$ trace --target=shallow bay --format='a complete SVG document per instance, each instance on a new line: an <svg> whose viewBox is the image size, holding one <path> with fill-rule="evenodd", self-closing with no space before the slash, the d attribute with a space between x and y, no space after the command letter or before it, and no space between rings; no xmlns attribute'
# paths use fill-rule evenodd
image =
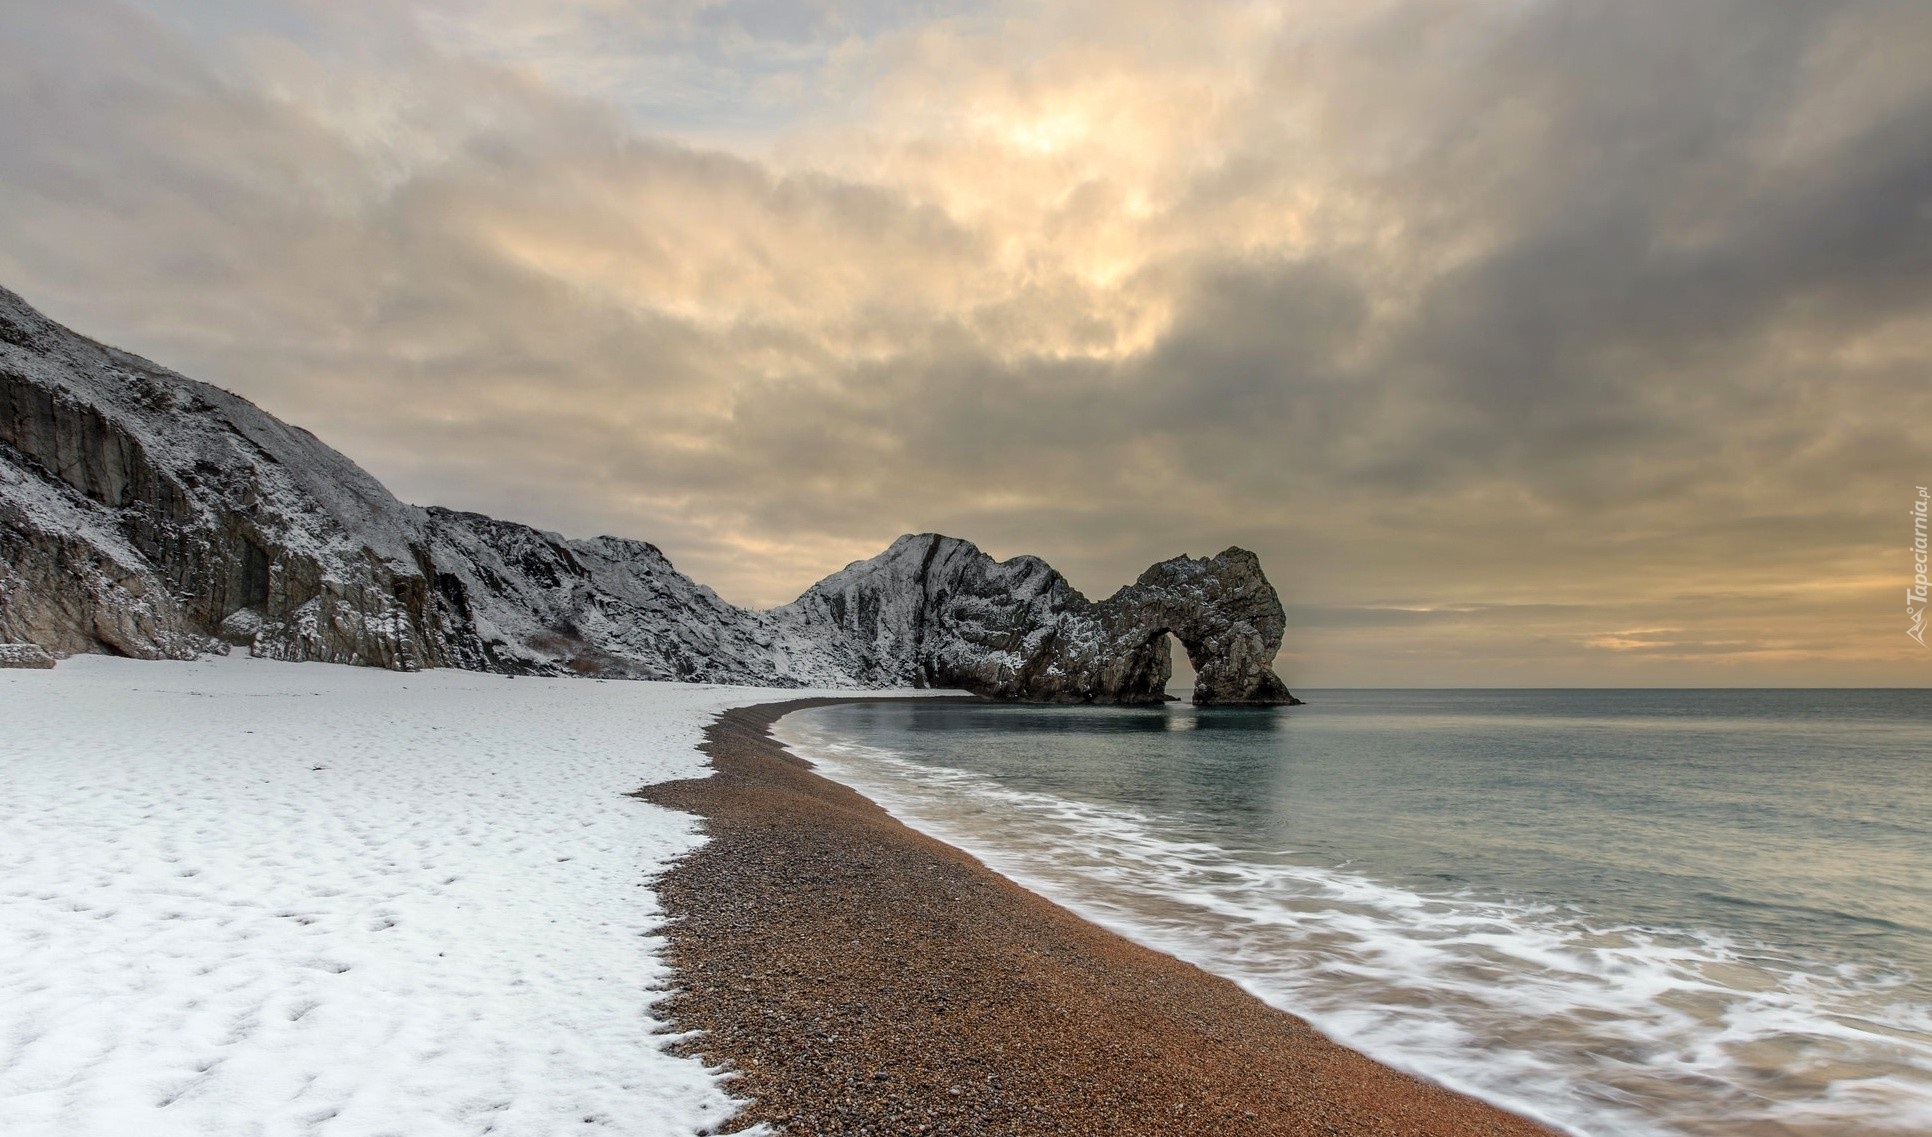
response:
<svg viewBox="0 0 1932 1137"><path fill-rule="evenodd" d="M802 711L779 724L781 739L900 816L1093 920L1225 976L1374 1057L1588 1134L1884 1134L1932 1129L1932 711L1918 691L1596 691L1315 691L1306 707L1269 710L1054 708L940 703L856 704Z"/></svg>

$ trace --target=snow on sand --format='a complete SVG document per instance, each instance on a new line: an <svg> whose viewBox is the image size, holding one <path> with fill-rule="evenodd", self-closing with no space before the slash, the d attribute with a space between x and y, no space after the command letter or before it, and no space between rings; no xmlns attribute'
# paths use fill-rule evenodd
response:
<svg viewBox="0 0 1932 1137"><path fill-rule="evenodd" d="M657 901L641 881L698 841L689 818L622 796L644 783L703 774L696 743L716 710L783 697L774 691L665 684L524 679L448 671L413 674L232 658L168 664L81 656L52 671L0 671L0 1127L11 1137L170 1135L690 1134L724 1120L734 1104L699 1062L662 1053L647 989L668 979L656 953Z"/></svg>

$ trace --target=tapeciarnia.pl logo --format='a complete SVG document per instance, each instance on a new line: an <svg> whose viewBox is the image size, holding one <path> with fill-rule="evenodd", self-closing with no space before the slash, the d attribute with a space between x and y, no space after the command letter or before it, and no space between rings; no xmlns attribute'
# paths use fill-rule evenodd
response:
<svg viewBox="0 0 1932 1137"><path fill-rule="evenodd" d="M1932 586L1928 580L1928 488L1920 485L1911 511L1914 527L1913 555L1915 570L1914 583L1906 592L1908 622L1907 635L1926 647L1928 589Z"/></svg>

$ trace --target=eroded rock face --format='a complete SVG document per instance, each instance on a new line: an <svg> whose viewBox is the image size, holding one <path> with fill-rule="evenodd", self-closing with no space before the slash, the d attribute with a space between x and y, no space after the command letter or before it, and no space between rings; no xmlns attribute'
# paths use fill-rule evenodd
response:
<svg viewBox="0 0 1932 1137"><path fill-rule="evenodd" d="M1168 632L1181 641L1198 673L1193 701L1205 705L1279 705L1297 702L1271 668L1286 626L1281 605L1253 553L1235 548L1205 559L1176 558L1150 567L1136 582L1097 604L1088 600L1045 562L1026 556L999 563L967 541L931 534L904 536L877 558L847 567L772 614L830 644L846 667L908 685L961 688L994 698L1064 703L1149 703L1163 701L1172 670Z"/></svg>
<svg viewBox="0 0 1932 1137"><path fill-rule="evenodd" d="M145 658L185 658L218 646L218 636L245 628L253 652L272 658L367 664L404 670L452 663L451 634L433 600L419 538L419 511L398 502L373 478L308 433L282 423L244 400L78 335L42 317L13 294L0 289L0 542L7 564L0 578L0 638L34 642L57 652L104 651Z"/></svg>
<svg viewBox="0 0 1932 1137"><path fill-rule="evenodd" d="M648 543L611 537L576 540L476 514L430 508L426 532L441 591L462 611L480 655L461 665L510 673L579 675L772 686L864 686L864 679L833 664L819 643L793 633L765 613L738 608L676 570L660 550Z"/></svg>
<svg viewBox="0 0 1932 1137"><path fill-rule="evenodd" d="M96 651L146 658L185 658L242 645L258 656L408 669L441 666L509 673L683 680L772 686L960 688L997 698L1063 702L1158 702L1171 670L1167 632L1180 637L1199 673L1197 703L1291 703L1271 665L1284 628L1280 606L1252 554L1234 548L1212 559L1163 561L1110 599L1093 604L1036 557L996 562L968 542L930 534L903 537L879 556L831 575L791 604L768 612L741 610L677 571L654 545L611 537L580 541L480 515L405 505L343 455L238 397L65 330L0 288L0 641L38 645L57 656Z"/></svg>
<svg viewBox="0 0 1932 1137"><path fill-rule="evenodd" d="M1137 581L1096 606L1097 613L1112 635L1106 656L1123 662L1122 693L1133 690L1133 674L1158 675L1157 691L1171 675L1167 632L1180 641L1196 673L1193 702L1204 705L1273 705L1298 703L1272 668L1285 630L1284 611L1254 552L1231 547L1211 559L1179 557L1149 567ZM1138 662L1151 655L1159 658L1137 673Z"/></svg>
<svg viewBox="0 0 1932 1137"><path fill-rule="evenodd" d="M56 658L36 644L0 643L0 668L33 669L52 669L56 664Z"/></svg>

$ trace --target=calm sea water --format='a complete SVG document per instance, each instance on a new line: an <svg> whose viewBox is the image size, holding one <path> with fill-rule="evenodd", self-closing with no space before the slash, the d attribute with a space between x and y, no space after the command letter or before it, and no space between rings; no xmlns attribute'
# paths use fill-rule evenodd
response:
<svg viewBox="0 0 1932 1137"><path fill-rule="evenodd" d="M1932 1135L1932 692L1886 690L1510 691L1313 691L1309 706L1274 710L1046 708L909 701L824 707L785 718L780 738L912 824L976 854L998 871L1127 936L1210 969L1375 1057L1575 1132L1594 1135Z"/></svg>

